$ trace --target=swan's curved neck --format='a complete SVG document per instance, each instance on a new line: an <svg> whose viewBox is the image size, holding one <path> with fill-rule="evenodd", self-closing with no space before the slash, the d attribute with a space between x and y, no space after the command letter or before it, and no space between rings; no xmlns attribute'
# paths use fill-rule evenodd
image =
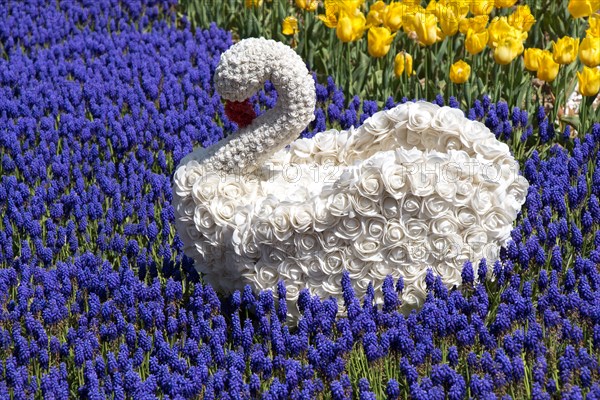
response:
<svg viewBox="0 0 600 400"><path fill-rule="evenodd" d="M266 80L270 80L277 91L278 97L274 108L264 113L236 134L225 139L210 148L206 157L199 162L205 170L228 174L243 174L251 172L260 167L275 153L296 139L305 128L314 118L314 111L316 100L314 81L300 57L288 46L269 40L257 41L251 54L242 54L243 58L252 60L252 65L257 66L259 76L251 77L251 85L255 90L261 88ZM250 89L240 88L241 93Z"/></svg>

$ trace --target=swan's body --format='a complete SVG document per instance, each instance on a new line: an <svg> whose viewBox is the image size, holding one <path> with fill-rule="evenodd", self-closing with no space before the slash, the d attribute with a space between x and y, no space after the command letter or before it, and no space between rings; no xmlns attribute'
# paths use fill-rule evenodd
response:
<svg viewBox="0 0 600 400"><path fill-rule="evenodd" d="M278 90L279 98L275 109L258 118L236 136L208 149L198 149L181 161L175 173L174 199L178 229L188 255L195 259L196 267L217 290L229 292L249 284L258 290L274 288L281 278L286 282L290 317L296 317L298 312L294 305L299 291L306 287L315 295L341 297L342 270L347 269L359 295L364 294L370 280L374 283L378 300L382 281L388 275L404 278L403 304L409 308L420 305L426 295L424 279L428 267L432 267L447 286L460 285L464 261L496 260L499 248L508 240L512 224L524 201L528 186L506 144L499 142L483 124L466 119L461 111L424 102L402 104L393 109L376 113L357 129L320 132L311 139L294 140L312 119L315 102L314 83L300 58L288 46L262 39L246 39L235 45L223 55L215 76L216 88L223 97L234 101L249 97L270 78Z"/></svg>

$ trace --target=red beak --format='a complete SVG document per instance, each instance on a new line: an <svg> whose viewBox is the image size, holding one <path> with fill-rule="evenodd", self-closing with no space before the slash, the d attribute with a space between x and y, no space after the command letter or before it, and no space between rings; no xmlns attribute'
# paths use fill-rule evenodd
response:
<svg viewBox="0 0 600 400"><path fill-rule="evenodd" d="M254 108L249 99L245 99L247 100L241 102L233 101L226 101L225 106L225 113L228 119L233 122L237 124L239 128L243 128L251 124L256 117L256 112L255 114Z"/></svg>

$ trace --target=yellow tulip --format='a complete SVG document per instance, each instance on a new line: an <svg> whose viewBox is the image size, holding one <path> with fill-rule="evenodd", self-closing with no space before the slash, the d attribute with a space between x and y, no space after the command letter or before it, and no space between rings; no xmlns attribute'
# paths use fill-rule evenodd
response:
<svg viewBox="0 0 600 400"><path fill-rule="evenodd" d="M600 38L600 14L596 13L595 13L588 18L589 29L586 30L587 35L591 37L598 38Z"/></svg>
<svg viewBox="0 0 600 400"><path fill-rule="evenodd" d="M248 8L257 8L261 6L262 6L263 0L245 0L245 7Z"/></svg>
<svg viewBox="0 0 600 400"><path fill-rule="evenodd" d="M536 21L534 17L531 13L529 6L525 5L521 6L517 6L516 10L512 14L508 16L508 24L522 31L528 32L535 23Z"/></svg>
<svg viewBox="0 0 600 400"><path fill-rule="evenodd" d="M317 9L318 4L318 0L295 0L295 3L298 8L308 11L313 12Z"/></svg>
<svg viewBox="0 0 600 400"><path fill-rule="evenodd" d="M366 21L367 26L371 27L372 26L379 26L383 24L383 17L387 6L382 0L379 0L371 6L368 13Z"/></svg>
<svg viewBox="0 0 600 400"><path fill-rule="evenodd" d="M462 34L467 35L469 28L476 32L479 32L485 29L489 20L489 15L482 15L480 16L476 16L472 18L466 18L462 19L459 23L459 30Z"/></svg>
<svg viewBox="0 0 600 400"><path fill-rule="evenodd" d="M586 36L582 41L579 47L579 58L583 64L591 68L595 67L600 65L600 38L596 38L588 36Z"/></svg>
<svg viewBox="0 0 600 400"><path fill-rule="evenodd" d="M577 72L578 81L579 87L579 92L584 96L596 96L600 90L600 69L584 67L582 72Z"/></svg>
<svg viewBox="0 0 600 400"><path fill-rule="evenodd" d="M361 38L366 28L366 20L362 12L356 9L352 14L347 14L345 10L340 10L340 16L336 30L337 37L343 42L347 42L354 41Z"/></svg>
<svg viewBox="0 0 600 400"><path fill-rule="evenodd" d="M515 4L517 0L495 0L494 6L497 8L504 8L511 7Z"/></svg>
<svg viewBox="0 0 600 400"><path fill-rule="evenodd" d="M501 65L506 65L513 61L516 57L522 53L524 49L522 39L514 37L509 35L502 38L498 44L494 49L494 58L495 62Z"/></svg>
<svg viewBox="0 0 600 400"><path fill-rule="evenodd" d="M470 3L470 10L472 14L477 15L489 15L492 11L494 7L494 0L472 0Z"/></svg>
<svg viewBox="0 0 600 400"><path fill-rule="evenodd" d="M473 55L477 54L483 51L488 41L488 31L484 30L480 32L476 32L470 29L469 30L466 35L465 44L466 50Z"/></svg>
<svg viewBox="0 0 600 400"><path fill-rule="evenodd" d="M437 10L437 14L436 17L438 18L440 27L445 36L451 36L457 33L459 24L461 18L455 14L453 10L447 7L440 5Z"/></svg>
<svg viewBox="0 0 600 400"><path fill-rule="evenodd" d="M537 71L543 54L543 50L538 48L529 48L524 50L524 59L525 69L532 71Z"/></svg>
<svg viewBox="0 0 600 400"><path fill-rule="evenodd" d="M292 35L298 31L298 22L296 18L292 16L288 16L283 20L282 25L282 33L285 35Z"/></svg>
<svg viewBox="0 0 600 400"><path fill-rule="evenodd" d="M575 61L578 52L579 40L578 38L574 38L567 36L565 36L553 44L553 57L554 61L560 64L568 64Z"/></svg>
<svg viewBox="0 0 600 400"><path fill-rule="evenodd" d="M435 15L418 11L411 15L406 16L404 19L404 29L408 32L414 32L416 35L420 44L426 46L434 44L440 38L438 34L437 19Z"/></svg>
<svg viewBox="0 0 600 400"><path fill-rule="evenodd" d="M537 71L537 78L544 81L548 82L552 82L556 77L559 71L560 64L554 62L552 54L548 51L544 50L542 55L539 59L539 65Z"/></svg>
<svg viewBox="0 0 600 400"><path fill-rule="evenodd" d="M413 60L411 55L404 52L396 54L394 61L394 73L396 77L400 77L404 71L408 76L413 75Z"/></svg>
<svg viewBox="0 0 600 400"><path fill-rule="evenodd" d="M508 24L507 18L503 16L504 17L495 17L490 23L487 29L489 33L488 43L490 47L495 48L500 40L505 37L514 33L515 28Z"/></svg>
<svg viewBox="0 0 600 400"><path fill-rule="evenodd" d="M355 13L364 1L365 0L325 0L324 4L325 8L325 15L318 15L318 19L320 19L327 27L332 28L336 28L338 24L338 17L343 10L346 14L351 15Z"/></svg>
<svg viewBox="0 0 600 400"><path fill-rule="evenodd" d="M377 58L385 56L389 51L394 37L396 33L392 34L389 28L385 27L371 27L368 31L368 51L371 56Z"/></svg>
<svg viewBox="0 0 600 400"><path fill-rule="evenodd" d="M450 70L449 76L451 81L456 84L460 84L465 83L468 79L471 72L471 66L462 60L460 60L451 65Z"/></svg>
<svg viewBox="0 0 600 400"><path fill-rule="evenodd" d="M395 2L391 2L388 6L383 13L383 22L384 26L388 27L393 33L397 31L402 27L404 16L413 12L411 11L416 9L412 6L408 6L404 3Z"/></svg>
<svg viewBox="0 0 600 400"><path fill-rule="evenodd" d="M442 3L453 12L457 16L461 19L465 18L469 11L470 0L447 0Z"/></svg>
<svg viewBox="0 0 600 400"><path fill-rule="evenodd" d="M578 18L585 17L589 16L600 8L600 0L570 0L567 8L573 18Z"/></svg>

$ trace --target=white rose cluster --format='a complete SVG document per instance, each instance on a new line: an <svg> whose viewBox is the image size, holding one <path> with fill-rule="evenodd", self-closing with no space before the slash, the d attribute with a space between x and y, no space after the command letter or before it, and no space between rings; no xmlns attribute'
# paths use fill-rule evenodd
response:
<svg viewBox="0 0 600 400"><path fill-rule="evenodd" d="M386 275L404 279L403 307L407 310L420 306L427 295L424 280L428 266L449 286L460 286L462 266L467 259L475 263L484 258L491 262L498 258L499 248L508 240L513 223L525 199L528 183L519 173L519 168L506 145L498 141L483 124L468 120L461 111L424 102L402 104L393 109L376 113L360 127L340 132L332 130L320 133L311 139L299 139L273 154L251 174L220 173L203 170L203 160L210 159L210 153L202 150L199 157L190 156L176 169L173 189L178 232L185 246L185 253L195 259L197 269L216 290L230 292L249 284L257 290L274 289L279 280L284 280L287 288L288 311L291 322L299 316L295 302L303 287L324 298L331 296L341 299L341 278L344 270L348 271L358 296L364 295L370 281L374 283L377 302L382 302L381 286ZM271 129L266 118L260 127L261 131Z"/></svg>

